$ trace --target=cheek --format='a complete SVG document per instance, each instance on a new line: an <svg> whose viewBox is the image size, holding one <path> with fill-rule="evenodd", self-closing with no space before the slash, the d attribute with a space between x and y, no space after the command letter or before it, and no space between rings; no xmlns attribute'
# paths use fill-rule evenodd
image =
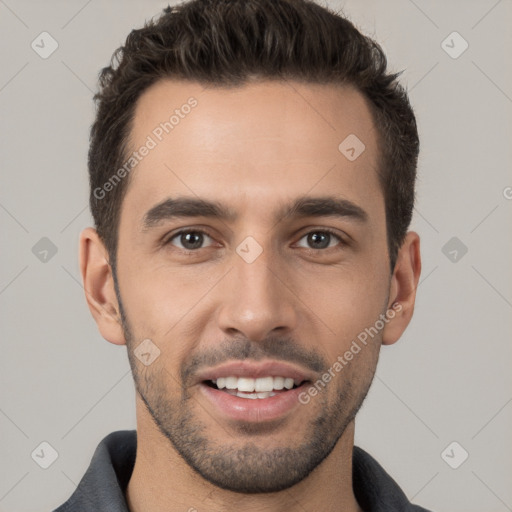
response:
<svg viewBox="0 0 512 512"><path fill-rule="evenodd" d="M334 348L340 350L361 332L375 324L386 305L389 284L383 272L357 271L347 269L338 273L332 272L323 276L316 275L306 295L308 305L316 317L326 326L326 331L333 340L331 344Z"/></svg>
<svg viewBox="0 0 512 512"><path fill-rule="evenodd" d="M135 260L126 262L124 266L119 268L119 281L120 291L126 315L130 320L132 326L139 335L161 337L171 329L179 320L183 318L192 310L206 290L210 288L211 276L203 276L193 273L193 269L178 268L174 269L151 266L145 263Z"/></svg>

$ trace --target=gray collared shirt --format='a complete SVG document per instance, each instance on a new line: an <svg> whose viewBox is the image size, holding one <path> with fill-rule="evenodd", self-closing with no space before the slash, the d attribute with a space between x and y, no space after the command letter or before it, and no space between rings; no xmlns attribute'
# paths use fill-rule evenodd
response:
<svg viewBox="0 0 512 512"><path fill-rule="evenodd" d="M89 467L71 497L53 512L130 512L125 497L125 492L132 473L135 461L137 441L136 430L115 431L104 438L97 447ZM353 452L353 485L356 499L365 512L430 512L416 505L411 504L397 484L371 456L360 448L355 446Z"/></svg>

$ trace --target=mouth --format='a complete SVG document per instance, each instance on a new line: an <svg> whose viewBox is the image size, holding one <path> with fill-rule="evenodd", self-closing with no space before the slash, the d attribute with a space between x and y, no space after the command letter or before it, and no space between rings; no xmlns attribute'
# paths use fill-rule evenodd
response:
<svg viewBox="0 0 512 512"><path fill-rule="evenodd" d="M250 423L257 423L281 420L298 413L300 404L299 396L314 379L316 375L303 368L288 362L273 360L259 361L244 360L227 362L221 365L198 372L195 383L199 385L201 400L204 400L204 407L214 416L222 420Z"/></svg>
<svg viewBox="0 0 512 512"><path fill-rule="evenodd" d="M206 386L228 394L234 396L245 399L266 399L298 388L309 381L302 379L295 379L290 377L278 376L266 376L254 378L248 377L238 377L234 376L220 377L203 381Z"/></svg>

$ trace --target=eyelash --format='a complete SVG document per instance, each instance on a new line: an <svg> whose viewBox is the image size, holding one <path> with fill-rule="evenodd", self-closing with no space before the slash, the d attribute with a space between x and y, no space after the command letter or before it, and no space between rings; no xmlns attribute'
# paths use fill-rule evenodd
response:
<svg viewBox="0 0 512 512"><path fill-rule="evenodd" d="M299 240L313 233L326 233L332 236L338 240L340 246L345 246L349 244L335 231L329 228L322 228L320 229L313 229L303 234ZM173 234L163 242L163 246L171 245L172 240L185 233L199 233L208 236L209 238L214 239L206 230L199 228L192 229L183 229ZM330 249L334 249L336 247L328 247L323 249L301 248L308 252L317 254L321 252L326 252ZM176 249L181 250L184 254L189 255L196 254L199 250L205 248L191 249L182 249L176 246Z"/></svg>

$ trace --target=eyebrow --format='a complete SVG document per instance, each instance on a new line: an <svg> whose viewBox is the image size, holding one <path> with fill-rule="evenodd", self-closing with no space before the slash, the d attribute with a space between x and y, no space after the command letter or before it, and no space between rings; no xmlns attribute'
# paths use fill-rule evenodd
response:
<svg viewBox="0 0 512 512"><path fill-rule="evenodd" d="M230 222L234 221L239 217L233 209L227 207L216 201L212 201L190 197L178 197L176 198L168 198L150 209L143 217L143 229L146 230L156 226L165 221L177 218L196 217L212 218ZM366 211L350 200L328 196L315 197L311 196L301 196L292 202L281 207L276 214L276 219L281 220L285 217L334 217L348 219L361 223L368 221L368 215Z"/></svg>

